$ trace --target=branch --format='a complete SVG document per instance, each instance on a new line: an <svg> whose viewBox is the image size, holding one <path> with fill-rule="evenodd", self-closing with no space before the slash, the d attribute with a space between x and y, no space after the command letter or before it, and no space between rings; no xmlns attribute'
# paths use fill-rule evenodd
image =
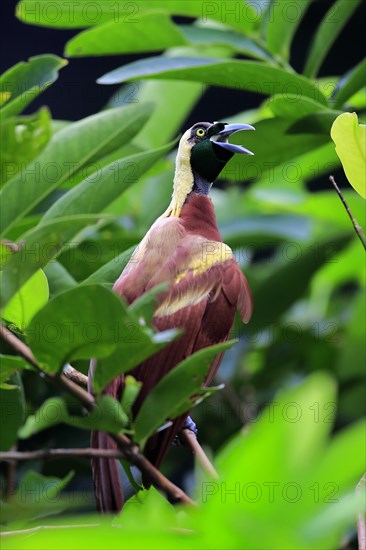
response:
<svg viewBox="0 0 366 550"><path fill-rule="evenodd" d="M118 448L123 454L126 460L137 467L146 478L173 504L183 504L196 505L184 492L159 472L146 458L140 451L137 445L133 444L128 437L122 434L116 434L108 432L110 436L116 443ZM69 379L63 374L57 376L46 372L40 366L29 348L3 325L0 325L0 335L15 351L35 368L40 374L45 379L56 387L74 397L91 413L96 407L96 402L93 396Z"/></svg>
<svg viewBox="0 0 366 550"><path fill-rule="evenodd" d="M64 449L47 449L32 451L27 451L23 452L15 451L0 452L0 460L12 462L13 460L19 461L45 459L56 457L81 457L104 458L124 458L124 454L118 449L106 449L84 448L78 448Z"/></svg>
<svg viewBox="0 0 366 550"><path fill-rule="evenodd" d="M342 202L353 225L356 233L362 244L365 250L366 250L366 238L362 228L354 217L352 212L349 207L346 201L333 176L331 175L329 179L334 187Z"/></svg>
<svg viewBox="0 0 366 550"><path fill-rule="evenodd" d="M71 366L71 365L67 364L63 369L63 373L65 377L80 385L87 387L88 383L88 377Z"/></svg>

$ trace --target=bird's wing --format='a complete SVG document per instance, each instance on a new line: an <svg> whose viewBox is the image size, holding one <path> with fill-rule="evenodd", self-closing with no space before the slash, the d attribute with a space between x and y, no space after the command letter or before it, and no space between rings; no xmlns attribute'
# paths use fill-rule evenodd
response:
<svg viewBox="0 0 366 550"><path fill-rule="evenodd" d="M150 281L149 286L153 287L161 282L170 278L171 283L168 291L160 296L156 308L153 325L159 332L171 328L184 328L184 333L178 341L172 343L136 368L131 374L144 383L135 405L136 414L146 397L161 378L181 361L193 353L203 348L227 340L238 308L245 322L249 320L252 309L252 300L247 281L237 265L229 248L218 242L217 253L207 257L203 252L206 248L207 241L196 237L188 236L180 244L174 253ZM150 439L145 448L145 455L158 467L176 433L181 429L187 414L174 420L173 425ZM207 377L206 384L211 381L222 359L221 353L213 362Z"/></svg>
<svg viewBox="0 0 366 550"><path fill-rule="evenodd" d="M130 303L149 289L163 282L169 282L169 288L158 297L153 323L155 329L161 331L173 328L182 328L184 332L182 336L132 370L131 374L144 384L134 405L135 416L146 397L162 377L184 359L200 349L227 340L238 307L245 322L250 318L252 305L248 284L237 265L230 249L222 243L210 242L199 236L187 235L177 219L169 218L162 223L154 224L114 287L115 291L121 295ZM144 451L149 460L158 467L176 434L182 427L187 413L174 420L172 426L149 439ZM103 471L101 466L93 466L101 481L102 475L111 473L114 484L116 473L111 465L106 465L111 461L107 461ZM214 361L207 379L207 383L211 380L221 361L221 354ZM106 391L115 396L116 386L112 384Z"/></svg>

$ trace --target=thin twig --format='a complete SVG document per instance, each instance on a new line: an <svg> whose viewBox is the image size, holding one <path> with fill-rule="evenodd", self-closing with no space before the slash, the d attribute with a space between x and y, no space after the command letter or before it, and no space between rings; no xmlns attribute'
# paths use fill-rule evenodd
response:
<svg viewBox="0 0 366 550"><path fill-rule="evenodd" d="M18 451L14 451L0 452L0 459L7 462L45 459L57 457L81 457L104 458L124 458L124 454L118 449L107 449L85 448L73 448L65 449L61 448L59 449L45 449L33 451L26 451L22 452Z"/></svg>
<svg viewBox="0 0 366 550"><path fill-rule="evenodd" d="M146 478L173 504L183 504L195 505L195 503L179 488L159 472L146 458L140 451L138 446L132 443L128 437L122 434L116 434L108 432L111 438L116 442L117 446L122 452L126 460L137 467ZM96 402L93 396L62 374L58 376L45 372L38 363L29 348L3 325L0 325L0 335L16 352L30 363L40 374L44 378L61 390L69 394L79 401L89 412L93 411L96 407Z"/></svg>
<svg viewBox="0 0 366 550"><path fill-rule="evenodd" d="M362 228L354 217L352 212L349 207L346 201L333 176L332 175L328 177L340 198L354 227L355 231L363 246L366 251L366 238Z"/></svg>
<svg viewBox="0 0 366 550"><path fill-rule="evenodd" d="M198 441L196 436L191 430L187 429L183 429L179 435L179 439L181 440L183 444L190 448L192 452L196 457L203 470L211 477L217 479L220 477L212 464Z"/></svg>
<svg viewBox="0 0 366 550"><path fill-rule="evenodd" d="M365 515L363 512L358 515L357 524L358 544L359 550L366 550L366 520ZM358 484L356 488L356 492L364 495L366 487L366 472L362 477Z"/></svg>

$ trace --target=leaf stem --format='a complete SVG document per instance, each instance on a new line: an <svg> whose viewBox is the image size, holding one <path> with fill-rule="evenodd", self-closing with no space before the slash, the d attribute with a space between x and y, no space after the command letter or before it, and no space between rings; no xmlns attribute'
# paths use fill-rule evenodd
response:
<svg viewBox="0 0 366 550"><path fill-rule="evenodd" d="M342 202L354 227L355 231L363 246L366 251L366 238L362 228L354 217L352 212L349 207L346 201L333 176L331 175L329 179L334 187Z"/></svg>

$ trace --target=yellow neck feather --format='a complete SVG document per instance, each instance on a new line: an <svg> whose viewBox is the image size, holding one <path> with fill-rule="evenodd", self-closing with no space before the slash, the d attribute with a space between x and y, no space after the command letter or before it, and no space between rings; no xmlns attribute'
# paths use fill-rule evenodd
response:
<svg viewBox="0 0 366 550"><path fill-rule="evenodd" d="M171 216L179 217L183 206L187 197L191 192L193 188L194 180L190 162L191 154L191 147L187 142L190 135L190 130L188 130L181 139L178 150L174 180L173 191L171 202L167 210L162 214L161 218L165 218Z"/></svg>

